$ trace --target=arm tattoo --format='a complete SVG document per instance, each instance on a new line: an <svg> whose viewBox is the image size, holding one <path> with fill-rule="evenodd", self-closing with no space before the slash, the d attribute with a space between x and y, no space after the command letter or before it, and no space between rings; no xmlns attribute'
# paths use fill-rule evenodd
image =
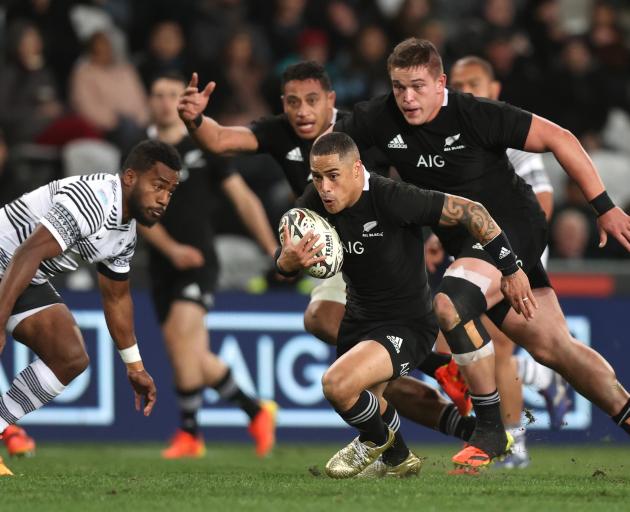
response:
<svg viewBox="0 0 630 512"><path fill-rule="evenodd" d="M483 244L487 243L496 237L501 231L501 230L484 206L478 203L459 196L446 194L439 225L442 226L450 226L461 225L465 226L474 238Z"/></svg>

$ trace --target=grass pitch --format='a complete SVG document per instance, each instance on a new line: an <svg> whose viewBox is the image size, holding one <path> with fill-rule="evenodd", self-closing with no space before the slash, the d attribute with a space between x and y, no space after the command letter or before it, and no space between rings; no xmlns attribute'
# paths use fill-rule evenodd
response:
<svg viewBox="0 0 630 512"><path fill-rule="evenodd" d="M17 477L0 479L0 512L167 511L317 511L335 512L380 510L385 512L466 510L493 511L603 510L607 512L630 509L630 445L602 445L583 447L561 447L541 446L529 448L533 461L530 468L522 470L489 470L480 476L447 476L451 457L458 445L414 446L413 451L428 458L419 477L405 480L331 480L322 472L325 461L341 446L323 445L282 445L269 459L257 460L249 445L209 444L206 459L163 462L159 457L160 445L93 444L42 444L35 458L6 461Z"/></svg>

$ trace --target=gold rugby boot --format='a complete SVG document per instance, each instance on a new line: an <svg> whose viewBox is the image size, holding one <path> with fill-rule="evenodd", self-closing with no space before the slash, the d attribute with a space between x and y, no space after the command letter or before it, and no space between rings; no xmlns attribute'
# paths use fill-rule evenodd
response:
<svg viewBox="0 0 630 512"><path fill-rule="evenodd" d="M386 477L404 478L418 475L425 459L417 457L413 452L409 451L409 454L406 459L396 466L391 466L384 464L386 467Z"/></svg>
<svg viewBox="0 0 630 512"><path fill-rule="evenodd" d="M12 476L14 475L12 471L4 464L2 457L0 457L0 477L5 476Z"/></svg>
<svg viewBox="0 0 630 512"><path fill-rule="evenodd" d="M360 473L355 477L363 479L375 479L387 477L402 478L418 475L425 459L418 457L410 451L406 459L396 466L391 466L383 462L381 455L374 463L368 466Z"/></svg>
<svg viewBox="0 0 630 512"><path fill-rule="evenodd" d="M338 451L327 463L325 467L326 474L331 478L338 479L352 478L363 471L367 467L375 462L383 452L393 444L395 438L395 434L392 430L388 428L388 436L387 440L383 445L379 446L370 441L362 442L357 437L345 447Z"/></svg>

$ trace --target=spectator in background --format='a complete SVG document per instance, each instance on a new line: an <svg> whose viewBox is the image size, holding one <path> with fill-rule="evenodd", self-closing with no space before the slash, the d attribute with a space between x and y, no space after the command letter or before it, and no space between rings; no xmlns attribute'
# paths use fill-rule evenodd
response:
<svg viewBox="0 0 630 512"><path fill-rule="evenodd" d="M416 37L418 29L431 15L431 4L430 0L404 0L391 26L391 39L397 42L409 37Z"/></svg>
<svg viewBox="0 0 630 512"><path fill-rule="evenodd" d="M18 20L30 22L36 26L44 42L43 45L46 61L50 66L51 71L54 75L57 90L64 101L66 97L67 82L73 65L80 52L80 43L71 21L70 16L73 6L79 2L75 0L10 0L4 3L8 4L6 14L6 26L11 26Z"/></svg>
<svg viewBox="0 0 630 512"><path fill-rule="evenodd" d="M609 238L606 247L598 248L599 239L596 216L591 206L585 199L576 183L572 180L565 180L564 200L555 206L553 216L550 222L551 228L550 237L550 257L555 258L576 258L575 254L580 254L581 258L596 259L628 259L628 253L616 240ZM582 245L582 237L586 237L585 247L578 250ZM575 236L576 240L572 241L567 239ZM562 215L568 211L573 215ZM585 225L585 229L581 228Z"/></svg>
<svg viewBox="0 0 630 512"><path fill-rule="evenodd" d="M570 208L564 210L555 217L554 223L551 232L551 254L553 258L572 259L582 259L586 256L589 246L590 233L589 230L589 222L585 214L576 209Z"/></svg>
<svg viewBox="0 0 630 512"><path fill-rule="evenodd" d="M297 46L297 40L306 27L307 23L305 18L306 0L275 0L274 4L272 17L267 22L266 30L275 60L280 60L286 58Z"/></svg>
<svg viewBox="0 0 630 512"><path fill-rule="evenodd" d="M388 55L390 43L384 30L378 25L372 24L362 27L356 40L352 55L338 56L338 75L335 88L338 105L343 106L351 106L356 102L366 100L374 96L387 93L390 86L389 78L386 72L386 60Z"/></svg>
<svg viewBox="0 0 630 512"><path fill-rule="evenodd" d="M345 53L356 44L357 38L361 25L357 12L347 1L341 0L331 0L326 7L326 27L329 37L332 51L335 56L340 52Z"/></svg>
<svg viewBox="0 0 630 512"><path fill-rule="evenodd" d="M628 85L630 78L630 49L624 40L624 35L618 21L619 15L609 3L600 1L593 6L592 20L588 35L588 41L594 56L600 65L605 76L608 93L606 95L613 106L620 106L630 113L630 89Z"/></svg>
<svg viewBox="0 0 630 512"><path fill-rule="evenodd" d="M501 32L493 36L487 43L485 47L485 56L495 70L496 79L502 83L502 93L501 100L518 106L527 110L545 110L540 108L540 88L542 77L538 68L528 59L519 55L511 37L508 32Z"/></svg>
<svg viewBox="0 0 630 512"><path fill-rule="evenodd" d="M561 8L559 0L539 0L532 2L528 2L525 7L524 18L524 27L530 39L533 49L533 55L539 67L544 71L550 70L560 52L567 35L561 23Z"/></svg>
<svg viewBox="0 0 630 512"><path fill-rule="evenodd" d="M247 27L241 27L232 34L223 50L221 59L215 67L214 73L221 90L218 96L217 103L220 108L219 115L222 117L227 116L231 117L230 124L243 124L254 118L269 114L270 111L262 93L262 86L267 75L267 69L256 56L252 34Z"/></svg>
<svg viewBox="0 0 630 512"><path fill-rule="evenodd" d="M10 27L8 35L8 62L0 73L0 125L4 131L9 145L32 142L39 133L54 120L62 115L63 106L58 97L56 84L53 74L46 64L41 36L37 28L31 22L17 21Z"/></svg>
<svg viewBox="0 0 630 512"><path fill-rule="evenodd" d="M549 116L551 120L565 127L577 136L587 150L597 149L601 145L599 133L605 124L610 106L605 93L607 89L607 78L601 72L585 40L580 37L572 37L566 41L561 54L560 64L548 79L548 83L551 88Z"/></svg>
<svg viewBox="0 0 630 512"><path fill-rule="evenodd" d="M143 137L143 130L148 121L147 97L138 73L128 61L116 58L108 35L103 32L96 32L89 40L86 54L76 65L71 77L70 96L72 105L79 114L106 133L107 139L119 147L124 155L132 145Z"/></svg>
<svg viewBox="0 0 630 512"><path fill-rule="evenodd" d="M508 41L516 56L525 55L529 49L529 39L516 22L517 9L512 0L484 0L478 3L479 8L476 15L460 21L458 29L451 42L453 50L457 57L468 54L481 55L488 42L499 36Z"/></svg>
<svg viewBox="0 0 630 512"><path fill-rule="evenodd" d="M12 171L9 166L8 158L9 154L8 148L3 134L0 130L0 207L10 202L19 196L18 186L14 178Z"/></svg>
<svg viewBox="0 0 630 512"><path fill-rule="evenodd" d="M187 76L191 74L193 69L197 69L197 65L192 65L186 51L186 44L181 26L176 20L166 20L154 25L149 38L147 49L136 58L136 66L147 92L153 80L164 73L177 72Z"/></svg>
<svg viewBox="0 0 630 512"><path fill-rule="evenodd" d="M188 41L189 46L194 52L195 59L202 62L215 62L219 60L222 51L227 41L235 30L240 27L250 19L254 21L260 21L265 15L269 15L267 2L246 2L242 0L199 0L196 4L192 17ZM268 47L267 36L261 32L257 32L256 43L257 48ZM249 17L249 11L257 8L262 12L255 12Z"/></svg>

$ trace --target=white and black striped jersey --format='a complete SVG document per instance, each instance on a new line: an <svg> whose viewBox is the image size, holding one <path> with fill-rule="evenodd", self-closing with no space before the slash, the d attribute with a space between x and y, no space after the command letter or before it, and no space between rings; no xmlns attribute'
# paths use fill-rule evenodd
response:
<svg viewBox="0 0 630 512"><path fill-rule="evenodd" d="M553 192L553 188L551 184L550 179L545 169L543 160L541 154L527 152L515 149L508 148L506 152L509 159L517 174L527 183L531 186L535 194L546 192Z"/></svg>
<svg viewBox="0 0 630 512"><path fill-rule="evenodd" d="M136 224L134 219L124 225L122 221L122 188L119 176L105 173L99 173L71 177L55 181L27 193L0 209L0 276L2 276L15 251L40 223L50 231L61 247L62 253L55 258L43 261L30 284L41 284L47 281L50 277L77 269L79 259L92 263L97 262L99 272L113 279L122 280L126 279L130 270L130 262L136 246Z"/></svg>

